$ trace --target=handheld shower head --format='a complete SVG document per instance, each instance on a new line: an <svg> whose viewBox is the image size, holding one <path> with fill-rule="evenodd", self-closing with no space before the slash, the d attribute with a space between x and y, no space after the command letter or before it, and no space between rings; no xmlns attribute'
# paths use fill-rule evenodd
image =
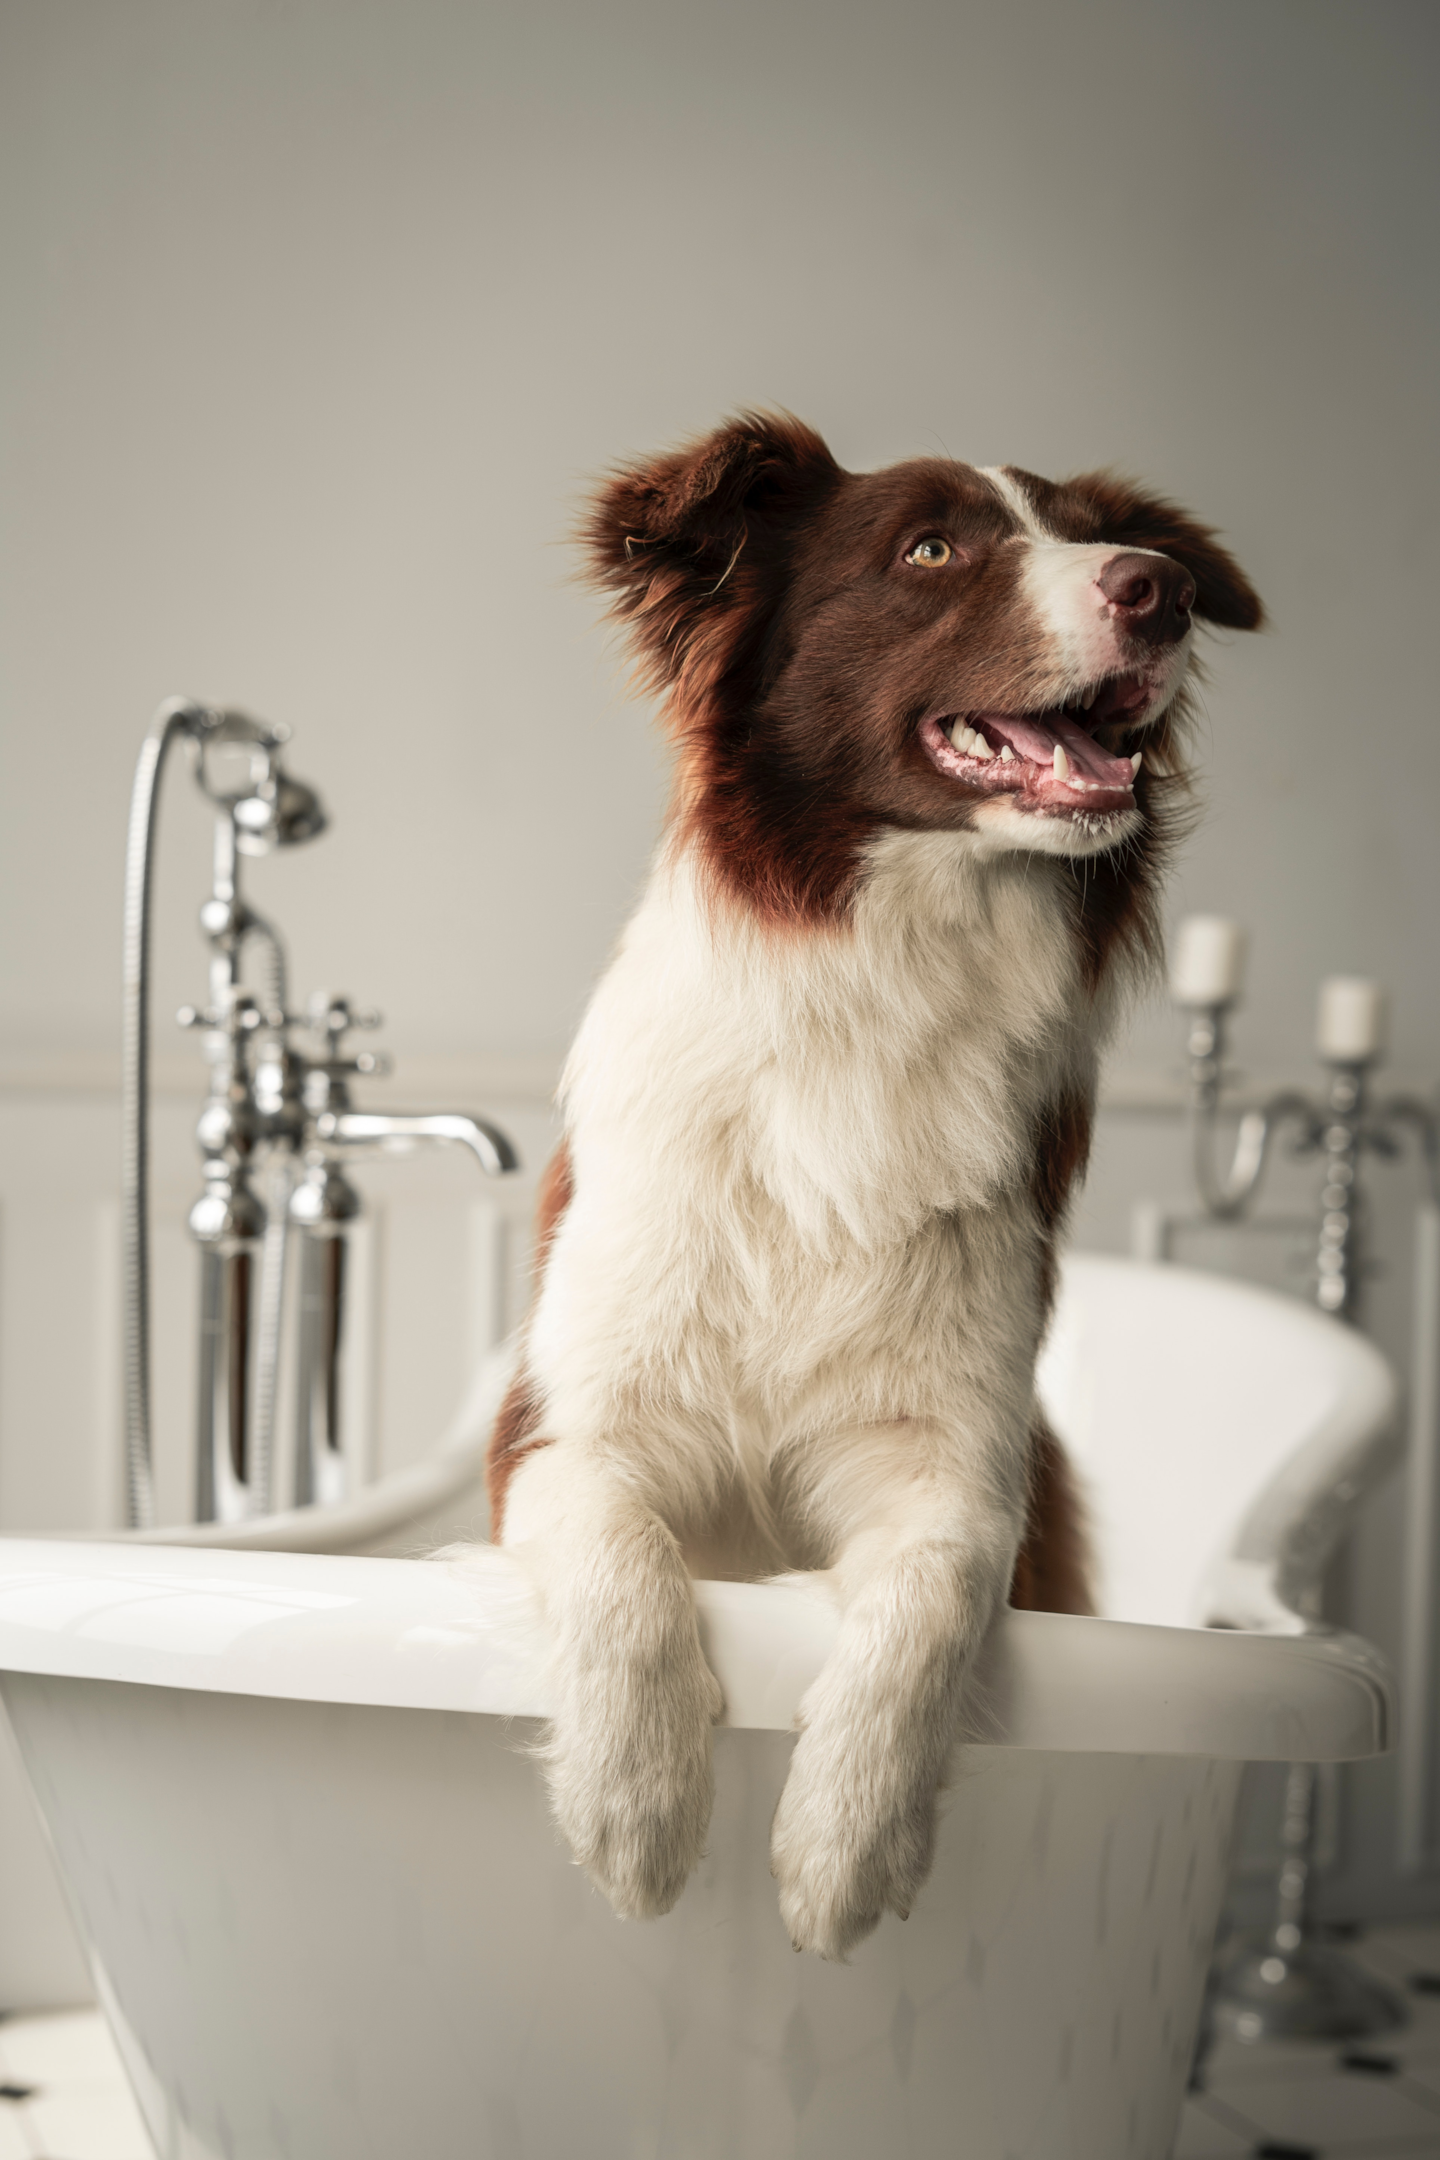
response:
<svg viewBox="0 0 1440 2160"><path fill-rule="evenodd" d="M325 830L329 822L327 813L316 791L277 767L277 793L275 823L275 838L278 845L291 845L316 837Z"/></svg>
<svg viewBox="0 0 1440 2160"><path fill-rule="evenodd" d="M264 855L273 846L289 846L314 838L326 829L329 820L317 793L306 784L291 777L272 756L266 777L251 793L233 802L232 813L237 829L237 846L244 855Z"/></svg>
<svg viewBox="0 0 1440 2160"><path fill-rule="evenodd" d="M294 845L318 836L329 822L317 792L285 771L278 754L289 731L263 723L238 710L210 714L209 724L196 731L196 778L205 796L233 817L239 851L250 856L265 855L272 847Z"/></svg>

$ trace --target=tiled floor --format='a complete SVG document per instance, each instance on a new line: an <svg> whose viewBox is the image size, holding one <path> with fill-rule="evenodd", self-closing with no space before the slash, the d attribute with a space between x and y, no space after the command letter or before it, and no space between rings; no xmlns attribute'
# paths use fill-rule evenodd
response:
<svg viewBox="0 0 1440 2160"><path fill-rule="evenodd" d="M1348 1947L1363 1965L1404 1990L1411 2012L1411 2025L1393 2035L1367 2042L1356 2050L1372 2067L1345 2067L1346 2050L1317 2045L1224 2043L1212 2052L1205 2068L1204 2092L1187 2101L1173 2160L1246 2160L1258 2154L1273 2160L1440 2160L1440 1995L1416 1993L1408 1984L1416 1973L1440 1974L1440 1928L1374 1928Z"/></svg>
<svg viewBox="0 0 1440 2160"><path fill-rule="evenodd" d="M0 2027L0 2160L154 2160L154 2151L100 2012L85 2010L6 2019Z"/></svg>
<svg viewBox="0 0 1440 2160"><path fill-rule="evenodd" d="M1364 2052L1378 2068L1347 2068L1334 2047L1222 2045L1209 2057L1204 2093L1187 2101L1173 2160L1423 2160L1440 2160L1440 1995L1417 1994L1406 1985L1416 1972L1440 1973L1440 1927L1372 1929L1354 1953L1376 1973L1407 1989L1413 2023L1391 2039L1367 2043ZM0 2021L0 2160L154 2160L154 2154L99 2012L77 2011Z"/></svg>

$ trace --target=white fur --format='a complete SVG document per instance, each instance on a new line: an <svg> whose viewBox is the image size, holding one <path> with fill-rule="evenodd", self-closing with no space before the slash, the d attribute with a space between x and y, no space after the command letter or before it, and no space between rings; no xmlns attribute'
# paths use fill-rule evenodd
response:
<svg viewBox="0 0 1440 2160"><path fill-rule="evenodd" d="M1007 1584L1023 1522L1033 1365L1041 1324L1043 1235L1028 1188L1036 1120L1063 1090L1089 1094L1106 1020L1082 985L1061 886L1069 874L1042 854L999 851L976 833L889 834L873 842L851 922L834 930L774 931L709 893L690 854L667 848L581 1027L563 1087L576 1190L551 1250L527 1350L549 1444L524 1458L511 1485L504 1535L532 1564L555 1639L557 1708L548 1753L554 1807L574 1852L622 1914L665 1911L702 1853L710 1801L709 1735L721 1704L697 1634L688 1574L824 1570L845 1615L837 1650L802 1706L802 1731L775 1821L772 1852L782 1911L796 1945L839 1958L889 1909L905 1912L928 1868L935 1801L970 1659Z"/></svg>
<svg viewBox="0 0 1440 2160"><path fill-rule="evenodd" d="M1006 467L980 468L1001 497L1030 543L1025 552L1023 585L1055 669L1058 702L1083 691L1123 666L1114 608L1097 581L1107 565L1119 555L1150 555L1167 564L1170 560L1157 550L1065 542L1044 524L1023 488ZM1158 652L1151 663L1150 696L1143 711L1135 715L1136 725L1152 722L1170 704L1187 670L1193 643L1193 628L1184 638ZM1114 834L1101 844L1114 844Z"/></svg>
<svg viewBox="0 0 1440 2160"><path fill-rule="evenodd" d="M1000 795L984 799L973 812L977 834L982 834L997 846L1053 856L1080 858L1106 852L1133 836L1141 826L1140 812L1134 809L1096 813L1078 808L1066 815L1040 815L1017 808L1011 797Z"/></svg>
<svg viewBox="0 0 1440 2160"><path fill-rule="evenodd" d="M1168 559L1155 550L1119 549L1111 545L1083 545L1045 539L1032 541L1026 551L1022 582L1067 687L1078 692L1115 671L1121 660L1114 608L1097 581L1116 556L1149 555L1168 565ZM1155 678L1148 704L1137 720L1151 720L1170 702L1189 663L1193 629L1183 639L1161 649L1151 662Z"/></svg>
<svg viewBox="0 0 1440 2160"><path fill-rule="evenodd" d="M1041 521L1030 498L1007 467L977 468L992 484L1023 531L1031 538L1040 541L1051 540L1056 538Z"/></svg>

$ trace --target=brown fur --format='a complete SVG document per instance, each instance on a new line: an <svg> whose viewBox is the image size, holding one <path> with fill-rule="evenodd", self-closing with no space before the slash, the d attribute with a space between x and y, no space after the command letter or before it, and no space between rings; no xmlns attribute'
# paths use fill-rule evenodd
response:
<svg viewBox="0 0 1440 2160"><path fill-rule="evenodd" d="M1036 1135L1032 1190L1042 1226L1052 1236L1061 1225L1074 1188L1083 1177L1088 1160L1092 1128L1092 1106L1084 1096L1072 1092L1053 1105Z"/></svg>
<svg viewBox="0 0 1440 2160"><path fill-rule="evenodd" d="M1073 1193L1083 1178L1088 1161L1093 1121L1093 1105L1083 1094L1067 1093L1051 1106L1034 1135L1030 1184L1043 1237L1039 1291L1042 1314L1048 1319L1054 1301L1057 1279L1057 1244Z"/></svg>
<svg viewBox="0 0 1440 2160"><path fill-rule="evenodd" d="M523 1330L517 1370L498 1413L487 1453L486 1480L492 1541L501 1541L505 1504L511 1479L520 1462L536 1448L547 1444L536 1432L542 1409L525 1366ZM538 1187L535 1227L534 1283L538 1291L550 1245L574 1192L568 1144L562 1141L548 1162Z"/></svg>
<svg viewBox="0 0 1440 2160"><path fill-rule="evenodd" d="M1060 1443L1039 1418L1032 1437L1031 1481L1026 1529L1014 1571L1008 1603L1019 1609L1074 1614L1092 1614L1095 1607L1091 1576L1091 1561L1084 1509L1072 1471Z"/></svg>

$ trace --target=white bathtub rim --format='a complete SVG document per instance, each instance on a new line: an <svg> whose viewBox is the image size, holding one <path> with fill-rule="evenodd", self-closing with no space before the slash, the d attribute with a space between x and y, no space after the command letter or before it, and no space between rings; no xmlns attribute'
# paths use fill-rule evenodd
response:
<svg viewBox="0 0 1440 2160"><path fill-rule="evenodd" d="M504 1550L477 1545L464 1560L420 1561L0 1538L0 1670L300 1700L542 1718L549 1710L547 1637L523 1567ZM990 1745L1050 1751L1203 1756L1221 1760L1351 1760L1382 1753L1389 1743L1390 1685L1379 1655L1353 1637L1319 1634L1296 1638L1005 1611L990 1634L974 1677L968 1738ZM823 1590L795 1585L698 1582L695 1589L707 1654L725 1691L727 1725L792 1730L799 1702L833 1645L840 1618Z"/></svg>

